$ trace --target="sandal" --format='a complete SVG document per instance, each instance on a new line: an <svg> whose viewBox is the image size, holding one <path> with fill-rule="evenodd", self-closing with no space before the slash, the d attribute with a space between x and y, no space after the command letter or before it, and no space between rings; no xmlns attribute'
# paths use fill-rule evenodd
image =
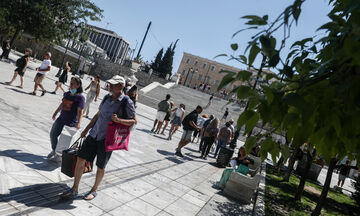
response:
<svg viewBox="0 0 360 216"><path fill-rule="evenodd" d="M88 193L84 195L83 199L89 201L93 199L97 196L97 192L95 191L89 191ZM89 196L93 195L92 196L92 197Z"/></svg>
<svg viewBox="0 0 360 216"><path fill-rule="evenodd" d="M74 191L72 188L66 191L62 194L61 193L60 198L65 200L70 199L74 199L78 196L78 192Z"/></svg>

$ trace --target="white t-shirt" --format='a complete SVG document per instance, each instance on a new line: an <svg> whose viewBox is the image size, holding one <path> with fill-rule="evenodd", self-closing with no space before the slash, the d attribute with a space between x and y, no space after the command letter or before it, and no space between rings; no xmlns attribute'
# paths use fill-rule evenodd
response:
<svg viewBox="0 0 360 216"><path fill-rule="evenodd" d="M175 112L175 116L180 117L181 117L184 112L184 109L179 107L180 108L177 108Z"/></svg>
<svg viewBox="0 0 360 216"><path fill-rule="evenodd" d="M46 69L50 66L51 68L51 60L47 59L44 59L41 64L39 68L40 69ZM37 72L41 74L45 74L49 71L39 71Z"/></svg>
<svg viewBox="0 0 360 216"><path fill-rule="evenodd" d="M198 118L197 124L199 128L203 128L203 126L204 124L207 119L201 116Z"/></svg>

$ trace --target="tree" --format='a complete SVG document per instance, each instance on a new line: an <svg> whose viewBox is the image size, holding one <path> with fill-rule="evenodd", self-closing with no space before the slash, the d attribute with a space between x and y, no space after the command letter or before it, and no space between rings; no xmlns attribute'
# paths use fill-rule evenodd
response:
<svg viewBox="0 0 360 216"><path fill-rule="evenodd" d="M13 45L15 40L21 32L28 33L38 40L53 42L59 43L67 34L70 28L77 23L88 19L93 20L100 20L102 11L102 10L89 0L64 0L60 1L54 0L3 0L1 5L2 9L6 11L4 18L7 26L15 31L9 44Z"/></svg>
<svg viewBox="0 0 360 216"><path fill-rule="evenodd" d="M301 7L304 0L294 0L293 4L286 8L274 21L270 22L267 15L261 17L254 15L244 16L250 29L257 29L258 31L252 38L243 55L229 57L247 65L250 69L258 71L256 78L247 70L236 72L227 72L220 84L219 89L228 84L239 80L248 83L260 83L259 91L245 86L239 86L232 91L237 94L239 99L248 99L247 109L240 115L237 123L239 128L245 125L245 133L249 134L258 122L269 128L269 133L277 131L286 133L287 139L292 141L292 147L296 149L305 142L309 143L309 149L315 146L318 153L330 164L332 158L341 158L350 153L356 153L358 162L360 158L359 150L360 146L360 101L360 46L360 31L356 30L360 28L360 5L358 1L342 0L329 0L334 9L328 14L330 21L318 29L326 32L318 41L308 38L295 42L291 47L289 52L284 53L284 48L287 40L290 36L290 31L293 25L297 23L301 12ZM265 155L269 152L273 158L279 155L280 150L275 141L268 137L261 144L261 155ZM329 188L329 184L325 184L314 215L318 215ZM245 143L248 150L253 144L265 135L249 135ZM279 71L278 75L263 71L264 66ZM260 66L254 66L255 59L260 55L262 59ZM278 41L274 35L280 29L283 37ZM238 48L238 44L234 43L230 46L235 52ZM332 171L329 166L328 173L331 179ZM233 35L238 34L241 30Z"/></svg>
<svg viewBox="0 0 360 216"><path fill-rule="evenodd" d="M177 39L173 46L171 42L170 46L167 49L162 59L160 64L159 65L159 69L160 75L164 78L165 78L167 74L171 75L173 62L173 57L175 53L175 49L178 41Z"/></svg>
<svg viewBox="0 0 360 216"><path fill-rule="evenodd" d="M159 71L159 67L163 56L163 48L161 48L156 56L154 61L151 65L151 68L156 71Z"/></svg>

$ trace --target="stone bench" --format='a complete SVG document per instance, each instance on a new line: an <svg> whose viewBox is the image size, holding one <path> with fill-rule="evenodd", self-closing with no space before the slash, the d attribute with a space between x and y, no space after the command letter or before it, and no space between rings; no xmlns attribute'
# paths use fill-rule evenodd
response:
<svg viewBox="0 0 360 216"><path fill-rule="evenodd" d="M232 172L229 179L226 184L224 191L228 196L229 196L245 203L250 203L254 201L255 194L260 182L261 176L258 172L254 177L250 177L250 176L235 172Z"/></svg>

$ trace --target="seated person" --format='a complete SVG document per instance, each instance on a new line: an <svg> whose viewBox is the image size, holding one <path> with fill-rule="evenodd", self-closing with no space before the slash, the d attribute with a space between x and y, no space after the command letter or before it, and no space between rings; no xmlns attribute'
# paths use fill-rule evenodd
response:
<svg viewBox="0 0 360 216"><path fill-rule="evenodd" d="M260 148L259 146L254 146L251 150L250 154L256 157L260 157L260 152L259 154Z"/></svg>
<svg viewBox="0 0 360 216"><path fill-rule="evenodd" d="M238 156L231 159L230 164L231 165L233 169L234 169L238 168L235 166L239 166L241 164L248 166L249 164L253 164L254 162L251 158L250 159L246 153L245 148L243 145L242 147L240 147L238 152Z"/></svg>

